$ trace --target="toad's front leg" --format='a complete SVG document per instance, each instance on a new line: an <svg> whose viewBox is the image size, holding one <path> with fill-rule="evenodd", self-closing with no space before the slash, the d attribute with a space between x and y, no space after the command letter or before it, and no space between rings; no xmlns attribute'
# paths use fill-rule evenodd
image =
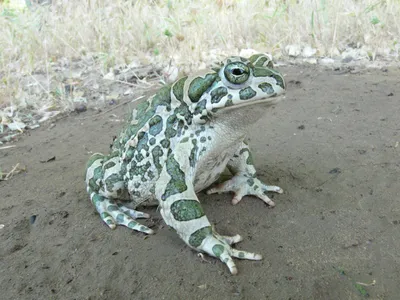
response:
<svg viewBox="0 0 400 300"><path fill-rule="evenodd" d="M228 163L228 167L234 176L230 179L208 190L207 194L227 192L234 192L234 198L231 200L234 205L238 203L244 196L249 195L256 196L272 207L276 204L266 195L266 192L270 192L283 193L283 191L280 187L267 185L256 178L256 170L254 166L250 150L246 143L242 142L241 146L234 155L234 156Z"/></svg>
<svg viewBox="0 0 400 300"><path fill-rule="evenodd" d="M194 161L190 161L192 150L189 142L181 142L174 153L170 153L164 167L156 184L156 195L160 202L161 214L166 223L175 230L182 239L192 248L218 258L227 265L232 274L237 274L237 269L235 264L233 258L256 260L261 260L262 256L258 254L234 249L231 245L238 242L242 239L239 235L232 236L222 236L215 232L205 214L195 193L193 183L195 170Z"/></svg>

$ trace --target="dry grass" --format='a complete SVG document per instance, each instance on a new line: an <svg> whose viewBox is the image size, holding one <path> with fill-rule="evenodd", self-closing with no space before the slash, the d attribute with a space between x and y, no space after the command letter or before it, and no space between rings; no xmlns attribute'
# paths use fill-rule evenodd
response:
<svg viewBox="0 0 400 300"><path fill-rule="evenodd" d="M155 64L164 66L171 63L186 70L202 67L214 60L226 55L237 54L243 49L253 49L285 57L285 46L292 44L303 46L308 45L317 50L316 56L338 56L348 47L363 49L371 60L380 55L397 59L399 54L400 22L400 0L374 0L359 1L355 0L279 0L261 1L255 0L241 1L205 0L193 1L163 0L155 1L99 0L81 1L53 0L53 6L39 6L23 11L10 9L4 2L0 3L0 109L9 106L28 106L34 109L55 105L54 92L51 82L54 69L60 59L93 58L105 72L114 65L134 63L138 65ZM26 101L26 80L35 71L40 71L47 80L35 84L44 96L37 101ZM58 99L56 105L64 105Z"/></svg>

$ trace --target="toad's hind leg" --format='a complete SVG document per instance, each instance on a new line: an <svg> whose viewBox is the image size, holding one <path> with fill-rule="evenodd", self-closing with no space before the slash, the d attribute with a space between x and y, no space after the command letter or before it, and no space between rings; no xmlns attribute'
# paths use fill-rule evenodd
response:
<svg viewBox="0 0 400 300"><path fill-rule="evenodd" d="M103 155L96 153L88 161L86 174L87 192L89 193L91 201L100 215L101 219L112 229L116 228L117 225L122 225L137 231L149 234L154 234L153 230L135 221L138 218L150 218L148 214L129 208L121 204L117 203L114 199L123 186L123 181L118 176L118 169L109 170L117 166L118 162Z"/></svg>

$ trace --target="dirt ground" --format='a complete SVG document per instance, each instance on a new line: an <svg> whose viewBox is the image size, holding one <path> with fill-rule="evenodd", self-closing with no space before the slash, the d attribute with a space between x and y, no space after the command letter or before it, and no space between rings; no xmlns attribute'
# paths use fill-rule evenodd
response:
<svg viewBox="0 0 400 300"><path fill-rule="evenodd" d="M0 166L8 170L18 162L28 170L0 183L0 235L0 290L2 299L287 299L398 299L400 291L400 184L399 180L400 164L400 73L399 69L365 70L355 74L338 70L328 71L316 66L310 67L288 66L281 69L286 76L288 87L287 98L266 114L249 136L260 178L266 182L281 186L285 192L281 195L271 195L277 205L273 210L256 198L247 197L235 207L230 204L231 195L198 195L208 216L222 234L241 234L245 239L236 247L263 254L264 260L257 262L235 260L240 274L232 276L224 264L208 256L204 261L165 226L156 208L147 210L154 218L144 222L158 232L148 237L119 226L114 232L103 224L87 196L83 179L84 167L91 151L107 152L112 139L122 127L122 120L130 106L124 105L110 112L95 116L93 111L72 115L57 122L55 127L46 126L30 132L15 143L16 147L0 151Z"/></svg>

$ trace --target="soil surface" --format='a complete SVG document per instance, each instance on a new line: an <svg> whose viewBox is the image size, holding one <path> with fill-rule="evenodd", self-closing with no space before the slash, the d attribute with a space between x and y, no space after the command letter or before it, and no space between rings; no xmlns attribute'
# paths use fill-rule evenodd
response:
<svg viewBox="0 0 400 300"><path fill-rule="evenodd" d="M12 148L0 150L0 165L4 172L19 162L27 171L0 183L0 246L0 290L2 299L339 299L398 299L400 291L400 144L400 73L399 69L366 70L356 73L324 70L319 67L286 66L280 69L285 73L288 86L287 97L267 114L248 135L260 178L268 183L281 186L285 194L271 194L277 206L271 210L259 199L247 197L234 207L230 202L232 195L206 195L200 192L199 197L210 220L221 234L240 234L245 238L236 248L262 253L265 258L259 262L235 260L240 274L232 276L224 264L206 255L205 261L189 248L164 224L156 208L145 209L154 217L143 223L158 231L155 235L147 237L123 227L111 230L103 224L86 194L83 176L85 164L91 152L107 152L113 138L122 127L124 117L132 105L123 105L112 111L96 115L93 111L72 115L57 122L55 126L44 126L25 135Z"/></svg>

